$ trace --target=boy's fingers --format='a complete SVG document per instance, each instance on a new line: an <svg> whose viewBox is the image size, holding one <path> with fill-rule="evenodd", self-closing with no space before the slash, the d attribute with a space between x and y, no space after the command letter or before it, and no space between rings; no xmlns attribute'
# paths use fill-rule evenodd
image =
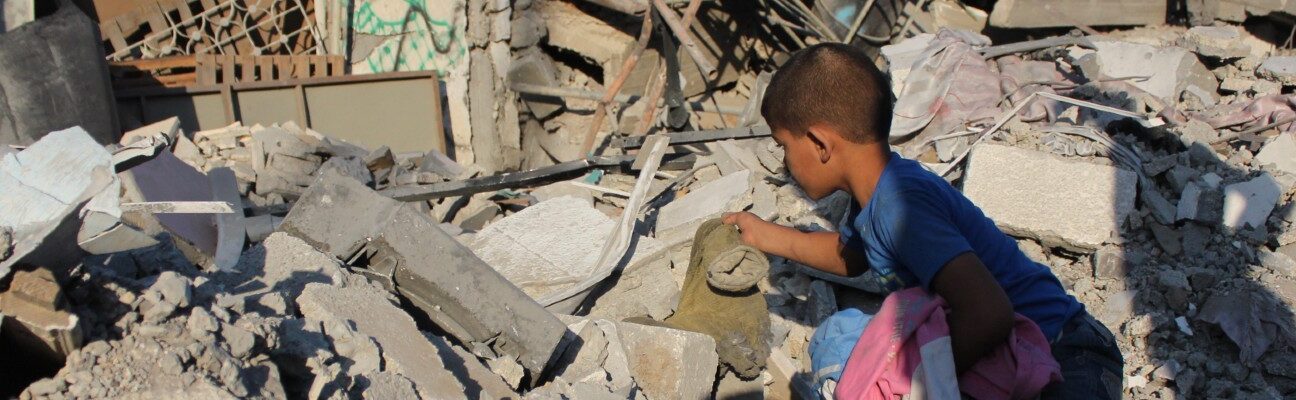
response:
<svg viewBox="0 0 1296 400"><path fill-rule="evenodd" d="M737 213L730 212L722 214L722 222L726 224L735 224L737 219Z"/></svg>

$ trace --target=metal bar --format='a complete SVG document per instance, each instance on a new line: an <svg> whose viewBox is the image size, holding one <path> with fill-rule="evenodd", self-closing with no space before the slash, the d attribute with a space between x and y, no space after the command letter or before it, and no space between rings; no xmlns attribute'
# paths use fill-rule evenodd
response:
<svg viewBox="0 0 1296 400"><path fill-rule="evenodd" d="M669 6L662 0L652 0L654 5L662 16L665 23L680 41L680 44L684 46L686 53L690 56L701 71L703 76L710 78L715 77L716 71L716 67L701 51L699 47L692 39L688 32L688 26L684 24Z"/></svg>
<svg viewBox="0 0 1296 400"><path fill-rule="evenodd" d="M769 127L764 125L751 127L716 130L675 132L667 134L672 145L698 143L732 139L744 139L770 136L772 133ZM641 147L645 140L646 136L629 137L619 138L612 141L611 146L628 149Z"/></svg>
<svg viewBox="0 0 1296 400"><path fill-rule="evenodd" d="M637 64L641 55L648 45L653 29L651 13L645 13L642 19L642 24L636 47L623 63L617 76L608 88L596 106L596 111L582 144L582 154L591 155L595 138L606 116L608 102L612 102Z"/></svg>
<svg viewBox="0 0 1296 400"><path fill-rule="evenodd" d="M982 49L982 54L984 58L989 59L1009 54L1042 49L1056 46L1073 45L1077 45L1089 48L1094 48L1093 44L1089 37L1085 36L1073 36L1067 35L1014 43L992 46Z"/></svg>
<svg viewBox="0 0 1296 400"><path fill-rule="evenodd" d="M510 89L521 94L527 95L587 99L596 101L601 99L602 95L596 92L581 89L560 87L554 87L520 83L510 83ZM695 102L688 102L690 109L697 111L712 112L731 115L741 115L743 109L739 107L714 105L709 103ZM617 94L613 101L623 104L632 104L642 100L641 96L622 94Z"/></svg>
<svg viewBox="0 0 1296 400"><path fill-rule="evenodd" d="M636 15L644 12L648 9L647 5L631 0L585 0L586 2L594 4L626 14Z"/></svg>
<svg viewBox="0 0 1296 400"><path fill-rule="evenodd" d="M443 182L425 185L394 187L379 192L384 195L400 201L423 201L431 199L486 192L508 188L522 187L534 183L581 172L596 166L613 166L633 162L634 155L620 155L622 156L594 157L561 163L527 171L508 173L456 181Z"/></svg>
<svg viewBox="0 0 1296 400"><path fill-rule="evenodd" d="M1235 132L1223 135L1219 138L1211 141L1211 145L1223 143L1236 139L1243 136L1254 134L1283 125L1296 122L1296 116L1293 116L1281 119L1268 124L1266 124L1251 128L1243 131Z"/></svg>
<svg viewBox="0 0 1296 400"><path fill-rule="evenodd" d="M860 9L858 14L850 27L847 31L847 35L841 42L845 44L850 44L856 36L856 32L858 32L869 12L875 4L875 0L868 0L862 8Z"/></svg>
<svg viewBox="0 0 1296 400"><path fill-rule="evenodd" d="M170 213L193 214L228 213L235 213L234 209L229 202L222 201L167 201L163 202L152 202L122 203L120 206L122 212L137 212L155 214Z"/></svg>

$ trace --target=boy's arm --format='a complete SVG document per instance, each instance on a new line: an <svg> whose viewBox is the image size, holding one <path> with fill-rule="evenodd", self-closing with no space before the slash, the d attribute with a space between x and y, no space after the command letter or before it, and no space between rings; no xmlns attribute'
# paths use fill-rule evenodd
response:
<svg viewBox="0 0 1296 400"><path fill-rule="evenodd" d="M864 265L859 255L845 247L840 241L838 232L802 232L794 228L778 225L761 219L755 215L748 212L726 214L723 219L724 223L737 225L745 243L763 252L792 260L819 270L843 276L853 276L863 272Z"/></svg>
<svg viewBox="0 0 1296 400"><path fill-rule="evenodd" d="M1006 341L1014 324L1013 308L1006 294L988 270L973 252L965 252L949 261L933 278L931 286L933 292L945 299L950 308L947 318L953 355L957 371L961 374L992 350Z"/></svg>

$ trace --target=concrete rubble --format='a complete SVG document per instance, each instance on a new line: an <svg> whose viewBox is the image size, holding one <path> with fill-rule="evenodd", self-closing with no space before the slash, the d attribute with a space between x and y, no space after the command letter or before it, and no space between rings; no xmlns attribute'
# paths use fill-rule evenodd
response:
<svg viewBox="0 0 1296 400"><path fill-rule="evenodd" d="M891 150L921 162L961 191L1114 333L1125 358L1123 398L1296 398L1296 94L1296 54L1287 48L1292 7L1266 1L1018 1L978 2L946 0L899 5L884 2L535 0L369 0L299 10L315 19L309 40L251 49L243 38L217 49L140 41L148 25L208 11L209 2L128 2L83 10L99 26L103 42L70 43L51 29L81 20L79 4L38 10L0 37L0 59L92 56L39 74L6 69L1 75L25 74L0 90L10 106L0 125L0 349L0 395L15 398L405 398L590 399L817 398L808 350L815 328L840 308L876 309L885 294L873 275L840 278L773 255L751 293L768 306L763 350L740 371L724 363L734 350L712 334L648 324L678 317L695 234L702 222L736 210L801 230L834 231L852 205L845 192L812 202L790 181L778 144L763 135L732 135L763 123L758 112L769 76L793 51L818 42L846 42L877 58L901 107ZM281 56L333 56L345 67L338 76L308 78L340 83L370 73L397 87L411 77L436 77L443 85L429 114L441 123L440 147L406 151L393 142L362 145L339 139L381 131L323 132L314 109L299 103L268 104L246 89L305 76L257 58L230 71L207 69L198 57L255 51ZM297 109L295 120L267 120L248 105ZM194 109L158 107L179 92L195 94ZM13 47L34 37L59 46L48 50ZM188 75L220 76L212 86L180 81ZM97 76L102 49L112 49L108 74ZM139 16L139 27L127 27L118 14ZM72 83L37 94L46 82Z"/></svg>

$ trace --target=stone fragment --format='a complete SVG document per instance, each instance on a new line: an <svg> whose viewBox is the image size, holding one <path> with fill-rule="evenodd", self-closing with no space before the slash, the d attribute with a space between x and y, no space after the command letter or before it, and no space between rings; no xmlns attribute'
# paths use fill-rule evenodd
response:
<svg viewBox="0 0 1296 400"><path fill-rule="evenodd" d="M475 254L533 298L540 299L551 293L560 292L580 282L598 270L596 262L615 222L579 198L565 196L541 202L490 225L477 234L471 247ZM640 237L631 260L631 265L661 247L654 238Z"/></svg>
<svg viewBox="0 0 1296 400"><path fill-rule="evenodd" d="M589 316L615 320L621 320L632 317L647 315L656 320L663 320L674 312L679 295L680 289L673 277L670 258L665 257L663 250L654 253L662 256L651 255L639 257L639 261L626 267L610 288L596 299L589 312Z"/></svg>
<svg viewBox="0 0 1296 400"><path fill-rule="evenodd" d="M237 273L216 275L213 280L225 287L226 292L243 298L251 310L261 312L266 315L277 315L282 313L266 314L277 310L290 311L287 307L301 292L307 284L314 282L332 284L340 281L344 273L339 262L312 247L302 240L281 232L275 232L257 245L244 252L236 267Z"/></svg>
<svg viewBox="0 0 1296 400"><path fill-rule="evenodd" d="M1277 274L1284 276L1296 276L1296 260L1284 253L1265 250L1261 250L1258 254L1261 265Z"/></svg>
<svg viewBox="0 0 1296 400"><path fill-rule="evenodd" d="M1192 290L1187 277L1184 273L1176 270L1166 270L1159 273L1158 278L1158 282L1167 301L1169 306L1176 311L1182 312L1187 309L1188 300Z"/></svg>
<svg viewBox="0 0 1296 400"><path fill-rule="evenodd" d="M593 207L594 195L590 189L579 186L570 181L563 181L547 185L534 189L531 193L539 202L543 202L560 197L567 196L577 198Z"/></svg>
<svg viewBox="0 0 1296 400"><path fill-rule="evenodd" d="M0 293L0 315L4 315L0 327L0 332L6 340L8 357L17 357L30 367L43 368L47 365L54 365L53 370L57 370L63 359L81 346L83 338L80 320L77 315L66 310L67 305L60 287L51 271L45 267L31 270L18 270L13 273L7 289Z"/></svg>
<svg viewBox="0 0 1296 400"><path fill-rule="evenodd" d="M994 27L1014 28L1070 27L1079 24L1092 26L1107 25L1151 25L1164 23L1165 5L1161 2L1132 2L1117 0L1092 0L1081 3L1054 0L1048 1L1002 0L995 3L989 16L989 24Z"/></svg>
<svg viewBox="0 0 1296 400"><path fill-rule="evenodd" d="M465 387L442 364L438 349L424 338L410 316L391 302L385 294L373 288L350 285L340 287L314 283L307 286L296 302L304 317L320 321L348 321L354 324L356 331L369 336L382 347L385 360L384 370L399 373L414 382L420 395L425 398L449 398L462 396Z"/></svg>
<svg viewBox="0 0 1296 400"><path fill-rule="evenodd" d="M714 339L703 334L667 328L628 323L618 323L618 329L635 381L650 399L691 399L708 398L715 383L718 360Z"/></svg>
<svg viewBox="0 0 1296 400"><path fill-rule="evenodd" d="M1092 262L1094 266L1094 277L1104 279L1125 279L1131 269L1131 265L1124 255L1125 251L1123 249L1111 247L1104 247L1093 254L1092 258Z"/></svg>
<svg viewBox="0 0 1296 400"><path fill-rule="evenodd" d="M235 357L242 358L247 356L256 344L256 336L251 332L243 328L233 325L224 324L220 330L222 337L227 345L231 355Z"/></svg>
<svg viewBox="0 0 1296 400"><path fill-rule="evenodd" d="M1226 77L1221 82L1220 87L1221 91L1225 91L1239 93L1245 92L1251 89L1255 82L1254 80L1238 78L1236 77Z"/></svg>
<svg viewBox="0 0 1296 400"><path fill-rule="evenodd" d="M1174 191L1179 192L1183 191L1192 179L1196 178L1199 174L1195 169L1181 165L1177 165L1165 173L1166 179Z"/></svg>
<svg viewBox="0 0 1296 400"><path fill-rule="evenodd" d="M692 235L705 220L718 216L725 212L742 210L750 204L751 170L742 170L708 183L661 208L657 218L656 230L658 238L669 244L690 240Z"/></svg>
<svg viewBox="0 0 1296 400"><path fill-rule="evenodd" d="M1226 59L1242 58L1250 55L1251 47L1242 40L1242 36L1236 26L1197 26L1189 29L1183 39L1185 46L1200 55L1213 58Z"/></svg>
<svg viewBox="0 0 1296 400"><path fill-rule="evenodd" d="M451 236L440 229L427 213L419 210L412 204L399 204L348 178L328 173L303 195L283 223L285 232L303 239L314 247L341 259L363 262L356 270L397 293L426 314L432 322L462 343L477 344L499 355L513 355L530 373L530 379L538 379L554 352L560 350L559 342L565 330L555 317ZM344 223L339 216L350 219Z"/></svg>
<svg viewBox="0 0 1296 400"><path fill-rule="evenodd" d="M159 274L154 284L148 289L151 291L156 291L161 295L163 300L178 307L188 307L192 299L191 281L187 278L178 274L173 271L165 271Z"/></svg>
<svg viewBox="0 0 1296 400"><path fill-rule="evenodd" d="M1173 228L1158 224L1152 224L1151 227L1153 236L1164 252L1172 256L1180 254L1183 250L1182 243L1182 235Z"/></svg>
<svg viewBox="0 0 1296 400"><path fill-rule="evenodd" d="M332 157L319 166L318 170L312 173L318 174L326 170L334 170L341 175L348 176L368 186L373 185L373 176L361 158L353 157Z"/></svg>
<svg viewBox="0 0 1296 400"><path fill-rule="evenodd" d="M1196 86L1200 89L1209 92L1213 101L1217 100L1215 93L1219 87L1216 78L1189 50L1178 47L1158 47L1145 44L1110 40L1095 40L1094 60L1090 62L1078 62L1085 76L1092 80L1118 78L1134 76L1149 76L1146 80L1130 81L1131 84L1160 99L1179 99L1179 95L1190 86Z"/></svg>
<svg viewBox="0 0 1296 400"><path fill-rule="evenodd" d="M1196 185L1187 185L1182 192L1177 206L1176 221L1192 219L1197 219L1199 203L1201 198L1201 189Z"/></svg>
<svg viewBox="0 0 1296 400"><path fill-rule="evenodd" d="M1256 72L1259 76L1275 80L1284 85L1296 85L1296 56L1271 56L1261 63Z"/></svg>
<svg viewBox="0 0 1296 400"><path fill-rule="evenodd" d="M1204 252L1212 237L1212 233L1211 228L1192 222L1183 224L1178 230L1182 237L1182 245L1184 250L1184 254L1191 257L1197 256Z"/></svg>
<svg viewBox="0 0 1296 400"><path fill-rule="evenodd" d="M363 398L367 400L397 400L419 398L419 393L415 389L413 382L401 374L389 371L384 371L372 375L368 377L368 385L363 392Z"/></svg>
<svg viewBox="0 0 1296 400"><path fill-rule="evenodd" d="M1266 220L1275 207L1282 193L1276 180L1267 173L1263 173L1249 181L1227 185L1224 190L1223 219L1224 226L1234 230L1240 230L1248 226L1255 228L1264 228Z"/></svg>
<svg viewBox="0 0 1296 400"><path fill-rule="evenodd" d="M1272 141L1265 145L1256 155L1252 162L1253 165L1273 164L1279 171L1292 175L1296 175L1296 138L1293 138L1292 134L1281 134Z"/></svg>
<svg viewBox="0 0 1296 400"><path fill-rule="evenodd" d="M1046 245L1080 251L1089 251L1099 248L1120 225L1133 209L1135 189L1135 176L1132 172L1114 167L1059 159L1045 153L997 145L980 145L973 149L964 181L964 193L1004 230L1011 235L1034 237Z"/></svg>

